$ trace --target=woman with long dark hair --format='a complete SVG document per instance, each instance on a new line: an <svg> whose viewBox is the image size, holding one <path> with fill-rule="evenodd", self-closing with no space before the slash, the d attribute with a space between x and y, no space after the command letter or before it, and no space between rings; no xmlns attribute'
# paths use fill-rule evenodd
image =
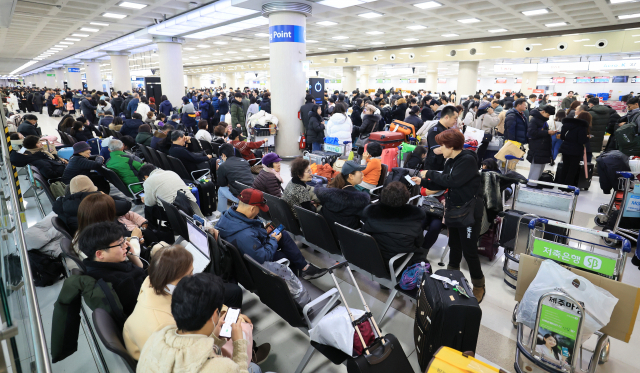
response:
<svg viewBox="0 0 640 373"><path fill-rule="evenodd" d="M535 349L539 353L545 358L555 360L561 363L566 363L567 357L563 355L561 350L558 346L557 340L556 336L550 333L548 333L543 336L543 343L538 343Z"/></svg>
<svg viewBox="0 0 640 373"><path fill-rule="evenodd" d="M588 112L579 110L577 118L565 118L562 122L562 126L560 134L563 141L560 147L559 151L562 155L563 164L562 168L558 171L556 178L558 184L577 186L577 172L580 172L579 166L585 151L585 147L588 143L589 137L589 131L591 116Z"/></svg>
<svg viewBox="0 0 640 373"><path fill-rule="evenodd" d="M406 157L404 164L404 168L415 169L422 169L424 166L424 162L426 158L427 154L427 149L423 146L417 146L414 150L406 155L407 159Z"/></svg>
<svg viewBox="0 0 640 373"><path fill-rule="evenodd" d="M321 117L322 109L320 105L314 105L309 113L309 123L307 131L307 137L306 141L312 144L312 151L322 150L322 144L324 137L324 133L325 127L323 118Z"/></svg>

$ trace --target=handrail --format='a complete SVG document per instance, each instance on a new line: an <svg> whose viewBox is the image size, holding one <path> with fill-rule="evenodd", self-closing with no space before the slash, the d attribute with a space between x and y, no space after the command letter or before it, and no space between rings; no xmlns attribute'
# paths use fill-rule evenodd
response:
<svg viewBox="0 0 640 373"><path fill-rule="evenodd" d="M45 373L52 373L52 371L47 344L35 287L33 280L23 228L21 222L20 213L21 209L17 203L18 199L18 195L15 184L12 180L8 182L10 191L10 197L7 201L11 206L16 232L18 252L21 258L21 267L26 297L26 301L29 314L30 331L32 335L32 339L34 346L36 368L38 372ZM2 125L2 134L0 134L0 140L2 147L2 161L7 177L11 178L13 173L9 159L8 146L4 133L4 129L7 126L4 108L0 105L0 122Z"/></svg>

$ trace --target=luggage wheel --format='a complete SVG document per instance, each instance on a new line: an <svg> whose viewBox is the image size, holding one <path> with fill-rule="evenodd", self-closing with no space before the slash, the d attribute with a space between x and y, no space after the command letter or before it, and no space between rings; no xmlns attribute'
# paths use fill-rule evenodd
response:
<svg viewBox="0 0 640 373"><path fill-rule="evenodd" d="M598 213L601 213L605 214L607 213L609 209L609 205L607 204L603 204L598 207Z"/></svg>
<svg viewBox="0 0 640 373"><path fill-rule="evenodd" d="M610 341L608 338L604 346L603 347L598 360L598 364L603 364L607 362L609 358L610 348Z"/></svg>
<svg viewBox="0 0 640 373"><path fill-rule="evenodd" d="M513 311L512 316L512 322L514 329L517 329L516 316L518 309L519 303L516 303L516 304ZM604 350L603 351L604 353Z"/></svg>
<svg viewBox="0 0 640 373"><path fill-rule="evenodd" d="M603 240L607 246L614 247L618 247L620 244L621 243L617 240L615 240L607 238L603 238Z"/></svg>
<svg viewBox="0 0 640 373"><path fill-rule="evenodd" d="M604 213L598 213L594 218L594 222L597 226L602 227L603 227L607 224L608 220L608 218L606 214Z"/></svg>

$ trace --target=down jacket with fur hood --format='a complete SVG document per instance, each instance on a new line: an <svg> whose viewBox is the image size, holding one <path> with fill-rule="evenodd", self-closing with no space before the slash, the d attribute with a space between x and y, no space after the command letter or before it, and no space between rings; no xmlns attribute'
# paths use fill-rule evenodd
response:
<svg viewBox="0 0 640 373"><path fill-rule="evenodd" d="M363 214L363 223L362 232L367 233L374 237L382 253L384 259L387 261L397 254L402 253L414 252L420 249L424 239L422 225L425 218L425 213L421 208L411 205L405 205L398 207L387 206L379 203L365 207Z"/></svg>
<svg viewBox="0 0 640 373"><path fill-rule="evenodd" d="M322 187L316 187L315 192L322 205L321 213L324 217L335 235L335 222L357 230L361 227L360 220L363 211L370 203L370 197L368 193L359 191L354 187L350 185L342 189Z"/></svg>
<svg viewBox="0 0 640 373"><path fill-rule="evenodd" d="M341 144L345 141L352 141L351 135L352 131L352 123L350 117L344 114L337 113L332 115L325 126L326 133L326 137L337 137L339 141L339 144Z"/></svg>

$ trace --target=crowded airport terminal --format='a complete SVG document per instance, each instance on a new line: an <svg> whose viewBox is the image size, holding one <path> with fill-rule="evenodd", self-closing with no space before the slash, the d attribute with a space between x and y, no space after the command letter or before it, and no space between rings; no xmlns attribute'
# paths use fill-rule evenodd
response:
<svg viewBox="0 0 640 373"><path fill-rule="evenodd" d="M536 0L522 3L487 0L0 0L0 120L4 134L0 140L0 274L0 373L627 373L639 371L640 249L640 0Z"/></svg>

